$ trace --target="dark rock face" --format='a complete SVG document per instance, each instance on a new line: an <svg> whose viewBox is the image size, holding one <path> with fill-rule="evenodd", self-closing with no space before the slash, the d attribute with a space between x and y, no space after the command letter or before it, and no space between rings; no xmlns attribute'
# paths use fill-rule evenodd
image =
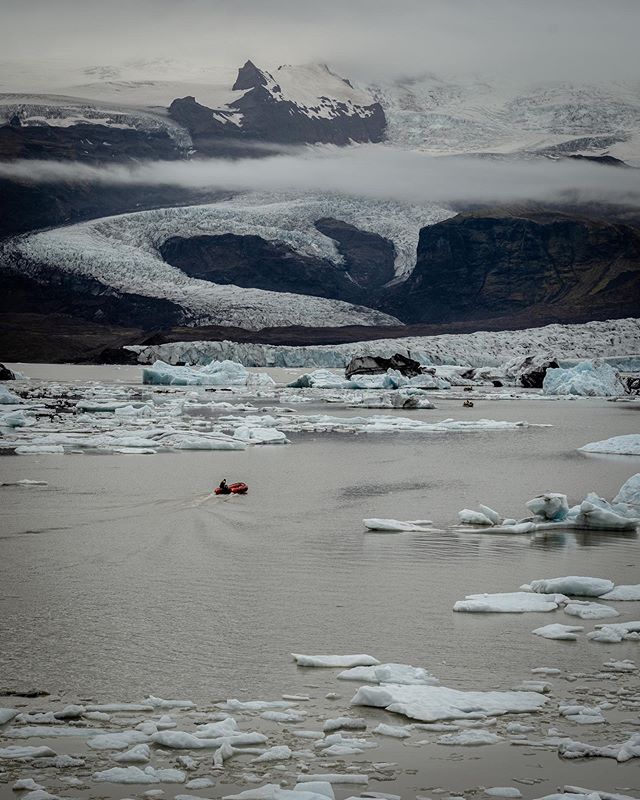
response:
<svg viewBox="0 0 640 800"><path fill-rule="evenodd" d="M140 130L109 127L85 123L64 127L41 125L0 125L0 159L41 159L70 160L88 163L123 162L144 159L176 159L185 157L185 150L163 130Z"/></svg>
<svg viewBox="0 0 640 800"><path fill-rule="evenodd" d="M557 213L544 213L512 216L507 213L490 214L463 214L421 230L415 269L408 279L388 292L382 308L409 323L430 322L512 316L527 311L535 319L547 310L547 321L577 321L582 314L591 319L637 315L640 292L640 231L632 225L599 219L589 219Z"/></svg>
<svg viewBox="0 0 640 800"><path fill-rule="evenodd" d="M361 356L352 358L345 370L345 376L348 380L354 375L365 375L385 373L388 369L393 369L399 371L403 375L410 378L422 374L423 370L420 363L400 353L397 353L389 358L378 356Z"/></svg>
<svg viewBox="0 0 640 800"><path fill-rule="evenodd" d="M386 119L382 107L376 102L363 106L355 106L346 102L328 97L317 98L319 105L308 107L286 98L278 84L278 72L271 75L259 69L249 60L239 71L233 90L244 90L244 94L223 108L214 110L200 104L191 96L174 100L169 109L170 116L188 130L198 151L203 154L220 154L235 148L237 154L244 154L240 146L260 142L268 142L284 144L327 143L346 146L350 141L363 142L379 142L384 138ZM326 75L334 82L336 78L327 70Z"/></svg>
<svg viewBox="0 0 640 800"><path fill-rule="evenodd" d="M4 365L0 363L0 381L16 380L16 377L12 370L11 370Z"/></svg>
<svg viewBox="0 0 640 800"><path fill-rule="evenodd" d="M332 218L322 218L315 223L316 229L336 242L339 253L344 257L347 270L353 281L359 286L372 291L391 280L394 276L395 248L393 242L374 233L365 232L343 221Z"/></svg>
<svg viewBox="0 0 640 800"><path fill-rule="evenodd" d="M0 269L0 314L59 314L102 325L138 327L149 330L164 328L186 323L188 316L181 307L168 300L133 294L124 294L93 279L53 269L48 266L32 277L22 274L16 269Z"/></svg>
<svg viewBox="0 0 640 800"><path fill-rule="evenodd" d="M233 234L193 236L192 238L172 237L166 240L160 248L161 255L168 263L181 269L191 276L220 284L230 284L282 292L290 292L357 302L361 295L359 287L354 284L346 271L325 260L302 255L281 243L267 241L256 235L241 236Z"/></svg>

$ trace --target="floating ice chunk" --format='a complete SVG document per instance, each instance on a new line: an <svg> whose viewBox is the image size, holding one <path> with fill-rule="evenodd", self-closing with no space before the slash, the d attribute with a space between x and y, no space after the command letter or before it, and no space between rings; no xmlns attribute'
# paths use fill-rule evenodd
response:
<svg viewBox="0 0 640 800"><path fill-rule="evenodd" d="M189 700L168 700L157 697L150 696L145 699L144 703L150 705L156 708L168 709L173 708L190 709L195 707L195 704Z"/></svg>
<svg viewBox="0 0 640 800"><path fill-rule="evenodd" d="M625 795L612 793L601 790L588 789L576 786L566 785L564 787L564 792L572 794L584 795L597 794L601 800L638 800L636 798ZM577 800L576 798L572 798L572 800Z"/></svg>
<svg viewBox="0 0 640 800"><path fill-rule="evenodd" d="M37 486L48 485L47 481L36 480L26 479L21 479L21 480L5 482L0 482L0 486L19 486L28 487Z"/></svg>
<svg viewBox="0 0 640 800"><path fill-rule="evenodd" d="M290 701L263 701L259 700L253 701L243 701L233 698L223 703L216 703L217 707L221 708L228 711L261 711L269 709L288 708L296 704Z"/></svg>
<svg viewBox="0 0 640 800"><path fill-rule="evenodd" d="M477 525L483 525L490 526L494 524L494 523L488 516L481 512L468 509L464 509L458 512L459 521L464 524Z"/></svg>
<svg viewBox="0 0 640 800"><path fill-rule="evenodd" d="M349 748L351 752L362 751L366 749L375 748L378 746L377 742L372 742L361 738L345 737L339 732L328 735L325 739L316 742L314 746L319 750L324 751L323 755L331 754L336 754L335 748L340 747Z"/></svg>
<svg viewBox="0 0 640 800"><path fill-rule="evenodd" d="M523 734L528 733L535 730L535 726L527 725L521 723L515 722L511 722L507 724L505 729L506 733L512 735L519 735Z"/></svg>
<svg viewBox="0 0 640 800"><path fill-rule="evenodd" d="M353 774L326 773L324 774L299 774L297 777L298 784L302 784L319 782L333 784L353 784L364 785L368 784L369 780L368 776L363 774Z"/></svg>
<svg viewBox="0 0 640 800"><path fill-rule="evenodd" d="M589 443L577 449L585 452L610 454L629 455L640 455L640 434L631 434L629 435L616 436L608 439Z"/></svg>
<svg viewBox="0 0 640 800"><path fill-rule="evenodd" d="M107 782L125 784L184 783L186 779L185 773L179 770L170 768L166 769L156 769L150 766L147 767L143 770L134 766L127 767L115 767L94 773L92 779L97 782Z"/></svg>
<svg viewBox="0 0 640 800"><path fill-rule="evenodd" d="M22 398L17 395L9 390L2 384L0 384L0 404L10 405L15 404L19 404L23 402Z"/></svg>
<svg viewBox="0 0 640 800"><path fill-rule="evenodd" d="M55 757L56 753L51 748L44 746L37 747L23 746L10 746L5 748L0 748L0 759L30 759L48 757Z"/></svg>
<svg viewBox="0 0 640 800"><path fill-rule="evenodd" d="M369 518L363 520L363 525L368 529L372 531L387 532L423 532L428 530L428 526L432 525L432 521L428 520L402 521L391 519Z"/></svg>
<svg viewBox="0 0 640 800"><path fill-rule="evenodd" d="M490 612L499 613L547 612L555 610L568 599L562 595L542 595L526 592L512 592L508 593L478 594L466 596L464 600L455 602L453 611L486 613Z"/></svg>
<svg viewBox="0 0 640 800"><path fill-rule="evenodd" d="M556 521L565 519L568 516L569 508L566 495L559 493L548 492L532 499L525 504L535 515L548 520Z"/></svg>
<svg viewBox="0 0 640 800"><path fill-rule="evenodd" d="M324 722L323 729L324 733L340 730L363 730L367 728L366 721L362 718L355 718L344 716L339 718L328 719Z"/></svg>
<svg viewBox="0 0 640 800"><path fill-rule="evenodd" d="M182 435L174 438L173 448L180 450L209 450L232 451L238 451L246 449L246 443L237 439L220 434L218 435L202 435L198 436L194 435Z"/></svg>
<svg viewBox="0 0 640 800"><path fill-rule="evenodd" d="M579 513L575 519L575 525L579 528L601 530L635 530L640 524L640 511L634 516L624 516L613 510L609 504L593 495L589 495L580 505Z"/></svg>
<svg viewBox="0 0 640 800"><path fill-rule="evenodd" d="M13 791L36 790L41 790L45 788L42 785L37 783L31 778L26 778L22 779L16 780L12 787Z"/></svg>
<svg viewBox="0 0 640 800"><path fill-rule="evenodd" d="M337 674L337 679L357 681L361 682L407 684L417 684L438 685L439 681L425 669L405 664L390 663L369 667L355 667Z"/></svg>
<svg viewBox="0 0 640 800"><path fill-rule="evenodd" d="M545 667L540 667L536 668L532 668L531 671L533 674L537 674L558 675L563 671L557 668Z"/></svg>
<svg viewBox="0 0 640 800"><path fill-rule="evenodd" d="M221 720L204 724L199 726L194 735L203 738L214 738L234 735L238 729L237 723L233 717L226 717Z"/></svg>
<svg viewBox="0 0 640 800"><path fill-rule="evenodd" d="M628 479L622 486L613 501L614 504L625 504L631 506L635 506L640 512L640 473L637 473Z"/></svg>
<svg viewBox="0 0 640 800"><path fill-rule="evenodd" d="M215 748L219 747L221 742L225 740L223 737L213 738L203 738L184 731L168 730L163 731L159 731L151 736L151 741L158 745L172 749L196 749Z"/></svg>
<svg viewBox="0 0 640 800"><path fill-rule="evenodd" d="M492 797L509 798L518 798L522 797L520 790L514 787L494 787L490 788L486 788L484 791L485 794Z"/></svg>
<svg viewBox="0 0 640 800"><path fill-rule="evenodd" d="M543 381L543 394L548 395L614 396L625 395L626 389L618 374L609 364L597 360L595 361L584 361L571 368L548 368Z"/></svg>
<svg viewBox="0 0 640 800"><path fill-rule="evenodd" d="M122 731L124 732L101 734L96 736L88 740L87 744L90 748L98 750L123 750L133 745L141 743L145 743L149 741L149 736L140 731L134 730Z"/></svg>
<svg viewBox="0 0 640 800"><path fill-rule="evenodd" d="M456 733L446 734L437 738L437 744L448 745L471 746L494 744L502 740L502 737L489 731L483 730L468 730Z"/></svg>
<svg viewBox="0 0 640 800"><path fill-rule="evenodd" d="M628 659L622 660L616 660L612 659L604 663L603 668L608 671L624 673L636 671L638 668L634 662Z"/></svg>
<svg viewBox="0 0 640 800"><path fill-rule="evenodd" d="M257 427L244 425L237 428L234 432L234 437L244 442L251 444L288 444L289 441L284 433L274 428Z"/></svg>
<svg viewBox="0 0 640 800"><path fill-rule="evenodd" d="M552 687L548 682L531 680L524 680L511 688L515 691L530 691L539 692L545 694L550 692Z"/></svg>
<svg viewBox="0 0 640 800"><path fill-rule="evenodd" d="M587 634L588 639L605 643L618 643L626 639L636 639L640 640L640 621L632 621L624 623L609 623L605 625L595 626L599 629Z"/></svg>
<svg viewBox="0 0 640 800"><path fill-rule="evenodd" d="M481 513L482 513L494 524L500 524L501 518L499 514L493 509L483 504L479 504L478 507Z"/></svg>
<svg viewBox="0 0 640 800"><path fill-rule="evenodd" d="M287 760L292 757L292 751L288 746L284 745L276 746L267 749L264 753L251 760L254 762L259 763L266 762Z"/></svg>
<svg viewBox="0 0 640 800"><path fill-rule="evenodd" d="M201 789L208 788L214 786L216 782L213 779L204 777L205 778L199 778L193 779L185 784L185 788L192 789Z"/></svg>
<svg viewBox="0 0 640 800"><path fill-rule="evenodd" d="M261 717L270 721L281 723L297 723L305 721L305 716L298 713L286 711L282 711L268 710L260 714Z"/></svg>
<svg viewBox="0 0 640 800"><path fill-rule="evenodd" d="M292 653L293 657L299 666L309 667L336 668L334 667L348 668L358 666L368 666L379 665L380 663L377 659L367 654L345 655L305 655Z"/></svg>
<svg viewBox="0 0 640 800"><path fill-rule="evenodd" d="M43 789L38 789L28 792L27 794L22 796L23 800L62 800L58 796L50 793Z"/></svg>
<svg viewBox="0 0 640 800"><path fill-rule="evenodd" d="M143 384L162 385L201 385L230 387L235 386L245 386L251 381L254 385L269 386L275 385L273 379L265 373L257 375L251 375L245 367L238 363L226 360L220 362L215 360L200 368L192 367L177 367L158 360L150 367L144 369L142 378Z"/></svg>
<svg viewBox="0 0 640 800"><path fill-rule="evenodd" d="M9 708L0 708L0 725L2 725L13 719L19 713L17 709Z"/></svg>
<svg viewBox="0 0 640 800"><path fill-rule="evenodd" d="M158 730L172 729L177 727L177 722L167 715L163 715L158 719L154 723Z"/></svg>
<svg viewBox="0 0 640 800"><path fill-rule="evenodd" d="M307 739L316 740L323 739L325 735L322 731L308 730L294 730L290 732L292 735L300 738Z"/></svg>
<svg viewBox="0 0 640 800"><path fill-rule="evenodd" d="M390 725L385 723L381 723L373 729L373 733L378 733L378 734L395 738L407 738L411 736L411 726L404 726Z"/></svg>
<svg viewBox="0 0 640 800"><path fill-rule="evenodd" d="M568 595L587 596L591 596L598 597L612 590L614 586L613 582L606 579L581 576L566 576L557 578L534 580L528 585L531 591L541 593L560 593Z"/></svg>
<svg viewBox="0 0 640 800"><path fill-rule="evenodd" d="M328 389L333 389L356 388L354 383L337 374L325 369L318 369L304 374L292 382L287 384L288 388L305 388Z"/></svg>
<svg viewBox="0 0 640 800"><path fill-rule="evenodd" d="M606 723L606 718L602 715L600 706L564 705L560 705L559 710L560 716L564 717L570 721L579 724L595 724Z"/></svg>
<svg viewBox="0 0 640 800"><path fill-rule="evenodd" d="M581 626L571 626L555 623L535 629L531 633L548 639L561 640L576 641L578 637L577 634L585 629Z"/></svg>
<svg viewBox="0 0 640 800"><path fill-rule="evenodd" d="M0 415L0 427L12 428L25 427L29 427L34 425L36 421L33 418L26 415L23 410L19 409Z"/></svg>
<svg viewBox="0 0 640 800"><path fill-rule="evenodd" d="M151 752L149 746L143 743L135 746L129 750L113 757L113 760L119 763L137 764L146 763L150 760Z"/></svg>
<svg viewBox="0 0 640 800"><path fill-rule="evenodd" d="M17 728L11 728L3 732L3 735L10 738L26 738L39 737L44 738L69 736L70 737L88 737L95 736L102 733L103 729L65 726L60 725L52 727L40 726L28 726Z"/></svg>
<svg viewBox="0 0 640 800"><path fill-rule="evenodd" d="M504 692L460 691L445 687L384 685L377 687L361 686L351 701L352 705L364 705L385 708L389 711L401 714L416 720L427 722L450 719L481 718L488 716L496 716L508 713L521 713L539 711L547 701L543 695L531 692Z"/></svg>
<svg viewBox="0 0 640 800"><path fill-rule="evenodd" d="M78 719L84 715L86 710L84 706L76 704L69 704L60 711L54 712L54 717L59 720L72 719Z"/></svg>
<svg viewBox="0 0 640 800"><path fill-rule="evenodd" d="M600 596L601 599L609 601L640 601L640 584L636 584L634 585L617 585L610 591L605 594Z"/></svg>
<svg viewBox="0 0 640 800"><path fill-rule="evenodd" d="M559 745L558 753L560 757L565 759L595 757L603 757L616 759L620 763L625 762L631 759L640 757L640 733L632 735L629 739L621 743L602 746L587 744L570 740L563 742Z"/></svg>
<svg viewBox="0 0 640 800"><path fill-rule="evenodd" d="M564 612L571 616L576 616L582 619L599 619L619 616L619 612L612 607L601 604L588 601L573 601L564 606Z"/></svg>

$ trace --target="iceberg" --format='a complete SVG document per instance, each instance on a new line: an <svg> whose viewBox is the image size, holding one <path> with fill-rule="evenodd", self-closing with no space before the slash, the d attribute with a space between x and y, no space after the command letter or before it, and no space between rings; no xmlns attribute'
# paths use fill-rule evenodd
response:
<svg viewBox="0 0 640 800"><path fill-rule="evenodd" d="M635 507L636 514L640 517L640 472L629 478L622 486L613 501L614 507L620 504L627 506Z"/></svg>
<svg viewBox="0 0 640 800"><path fill-rule="evenodd" d="M19 396L12 392L8 389L2 384L0 384L0 404L11 405L16 404L20 404L24 401Z"/></svg>
<svg viewBox="0 0 640 800"><path fill-rule="evenodd" d="M613 454L624 455L632 455L636 456L640 455L640 434L631 434L612 437L608 439L589 443L579 448L580 451L591 453Z"/></svg>
<svg viewBox="0 0 640 800"><path fill-rule="evenodd" d="M295 660L298 666L309 667L332 668L338 667L343 668L348 668L358 666L373 666L381 664L377 659L367 654L347 655L305 655L292 653L292 656Z"/></svg>
<svg viewBox="0 0 640 800"><path fill-rule="evenodd" d="M594 361L584 361L571 368L548 368L543 381L543 394L550 395L604 396L609 397L620 396L626 394L626 387L615 370L608 364L600 360Z"/></svg>
<svg viewBox="0 0 640 800"><path fill-rule="evenodd" d="M445 687L384 685L359 687L350 704L378 707L424 722L433 722L450 719L479 719L511 713L528 713L540 711L547 701L542 694L531 692L461 691Z"/></svg>
<svg viewBox="0 0 640 800"><path fill-rule="evenodd" d="M475 594L466 596L464 600L457 601L452 610L460 612L485 613L513 613L536 612L549 612L555 610L569 599L560 594L542 595L526 592L509 592L511 593Z"/></svg>
<svg viewBox="0 0 640 800"><path fill-rule="evenodd" d="M495 523L485 514L479 511L475 511L468 509L464 509L457 513L461 523L470 525L491 526Z"/></svg>
<svg viewBox="0 0 640 800"><path fill-rule="evenodd" d="M532 511L535 515L544 519L553 521L562 520L566 518L569 512L569 508L566 495L558 493L550 492L533 498L525 504L528 509Z"/></svg>
<svg viewBox="0 0 640 800"><path fill-rule="evenodd" d="M624 623L610 623L596 626L596 630L586 635L589 640L605 643L619 643L625 640L640 640L640 621L632 621Z"/></svg>
<svg viewBox="0 0 640 800"><path fill-rule="evenodd" d="M587 596L598 597L610 591L615 587L612 581L605 579L581 576L565 576L556 578L534 580L527 585L520 588L539 593L559 593L568 595Z"/></svg>
<svg viewBox="0 0 640 800"><path fill-rule="evenodd" d="M246 387L249 382L263 386L275 386L275 381L264 372L253 376L242 364L229 360L218 361L214 360L202 367L175 366L159 360L143 370L142 384L155 385L193 386L199 385L223 387Z"/></svg>

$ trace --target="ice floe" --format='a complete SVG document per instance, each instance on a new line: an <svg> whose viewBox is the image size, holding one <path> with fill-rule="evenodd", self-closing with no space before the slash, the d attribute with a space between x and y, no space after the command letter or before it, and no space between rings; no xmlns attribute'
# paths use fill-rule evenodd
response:
<svg viewBox="0 0 640 800"><path fill-rule="evenodd" d="M559 593L568 595L600 597L614 588L614 582L606 579L583 576L565 576L556 578L534 580L521 588L525 590L540 593Z"/></svg>
<svg viewBox="0 0 640 800"><path fill-rule="evenodd" d="M631 434L612 437L608 439L589 443L577 449L590 453L596 453L626 455L640 455L640 434Z"/></svg>
<svg viewBox="0 0 640 800"><path fill-rule="evenodd" d="M413 685L411 684L439 685L439 680L425 669L405 664L393 663L387 663L374 666L357 666L337 674L337 679L356 681L361 681L381 684L385 683L404 684Z"/></svg>
<svg viewBox="0 0 640 800"><path fill-rule="evenodd" d="M0 405L6 405L21 404L23 401L21 397L12 392L8 389L2 384L0 384Z"/></svg>
<svg viewBox="0 0 640 800"><path fill-rule="evenodd" d="M391 519L369 518L362 520L364 526L371 531L387 533L414 532L425 532L429 530L429 526L433 524L431 520L424 520L402 521Z"/></svg>
<svg viewBox="0 0 640 800"><path fill-rule="evenodd" d="M341 730L364 730L367 726L366 721L362 718L356 718L345 716L328 719L324 722L323 729L325 733Z"/></svg>
<svg viewBox="0 0 640 800"><path fill-rule="evenodd" d="M630 621L622 623L610 623L596 626L596 630L587 634L587 639L604 643L619 643L626 640L640 640L640 621Z"/></svg>
<svg viewBox="0 0 640 800"><path fill-rule="evenodd" d="M593 745L571 740L565 741L560 744L558 750L559 757L567 759L597 757L612 758L621 763L629 760L633 758L640 758L640 733L633 735L624 742L604 745Z"/></svg>
<svg viewBox="0 0 640 800"><path fill-rule="evenodd" d="M374 666L380 664L379 660L367 654L345 655L308 655L291 653L298 666L328 668L349 668L359 666Z"/></svg>
<svg viewBox="0 0 640 800"><path fill-rule="evenodd" d="M470 730L466 731L461 731L457 733L445 734L437 738L437 743L442 745L475 746L493 744L502 741L502 737L489 731L483 730Z"/></svg>
<svg viewBox="0 0 640 800"><path fill-rule="evenodd" d="M549 612L555 610L569 599L562 595L543 595L527 592L490 593L467 595L464 600L457 601L452 609L459 612L499 613Z"/></svg>
<svg viewBox="0 0 640 800"><path fill-rule="evenodd" d="M564 606L564 612L571 616L576 616L582 619L601 619L619 616L619 612L612 607L597 603L588 601L572 601Z"/></svg>
<svg viewBox="0 0 640 800"><path fill-rule="evenodd" d="M514 787L491 787L485 789L483 793L491 797L510 798L518 798L522 797L520 790Z"/></svg>
<svg viewBox="0 0 640 800"><path fill-rule="evenodd" d="M411 726L404 726L392 725L384 723L379 723L373 730L373 732L381 735L401 739L411 737Z"/></svg>
<svg viewBox="0 0 640 800"><path fill-rule="evenodd" d="M35 747L27 746L9 746L4 748L0 748L0 759L22 759L27 760L46 757L55 757L56 753L51 748L44 746Z"/></svg>
<svg viewBox="0 0 640 800"><path fill-rule="evenodd" d="M602 710L600 706L568 705L559 705L559 715L574 723L586 725L606 723L606 718L601 714Z"/></svg>
<svg viewBox="0 0 640 800"><path fill-rule="evenodd" d="M104 782L124 784L132 784L185 783L186 777L184 772L173 768L159 769L149 766L143 770L134 766L128 767L115 767L94 773L91 779L97 782Z"/></svg>
<svg viewBox="0 0 640 800"><path fill-rule="evenodd" d="M3 725L14 718L19 713L17 709L9 708L0 708L0 725Z"/></svg>
<svg viewBox="0 0 640 800"><path fill-rule="evenodd" d="M532 633L547 639L561 640L576 641L578 637L577 634L585 629L581 626L571 626L555 623L532 630Z"/></svg>
<svg viewBox="0 0 640 800"><path fill-rule="evenodd" d="M188 386L202 385L219 387L246 386L251 381L253 385L274 386L274 380L265 373L251 373L242 365L236 362L228 360L219 361L213 360L207 365L200 367L173 366L162 361L157 361L152 365L144 369L142 379L144 384L161 385Z"/></svg>
<svg viewBox="0 0 640 800"><path fill-rule="evenodd" d="M600 596L601 599L611 601L640 601L640 584L636 584L634 585L617 585L610 591L605 594Z"/></svg>
<svg viewBox="0 0 640 800"><path fill-rule="evenodd" d="M351 701L352 705L362 705L378 707L424 722L432 722L449 719L481 719L487 716L540 711L547 700L542 694L530 692L461 691L444 687L383 685L360 687Z"/></svg>
<svg viewBox="0 0 640 800"><path fill-rule="evenodd" d="M547 369L543 382L543 393L547 395L617 396L625 394L626 388L616 371L608 363L597 361L584 361L568 369L556 368Z"/></svg>
<svg viewBox="0 0 640 800"><path fill-rule="evenodd" d="M113 760L119 763L136 764L148 763L151 756L151 752L149 746L143 743L144 744L139 744L127 751L120 753L113 757Z"/></svg>

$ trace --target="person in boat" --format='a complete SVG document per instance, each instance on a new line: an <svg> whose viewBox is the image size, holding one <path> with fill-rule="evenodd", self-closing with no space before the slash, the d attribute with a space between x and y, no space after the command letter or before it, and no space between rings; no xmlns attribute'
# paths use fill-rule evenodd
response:
<svg viewBox="0 0 640 800"><path fill-rule="evenodd" d="M223 493L227 493L230 491L228 487L226 479L224 479L220 482L219 487L219 488Z"/></svg>

